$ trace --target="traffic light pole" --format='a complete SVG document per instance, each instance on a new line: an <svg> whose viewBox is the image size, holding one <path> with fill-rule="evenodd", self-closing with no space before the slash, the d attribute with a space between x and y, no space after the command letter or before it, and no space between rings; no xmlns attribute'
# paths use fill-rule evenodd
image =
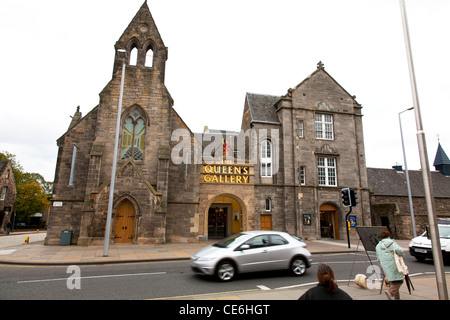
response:
<svg viewBox="0 0 450 320"><path fill-rule="evenodd" d="M348 243L348 248L352 247L350 245L350 236L349 232L350 228L350 223L348 218L350 214L352 211L352 206L350 206L350 211L347 213L345 218L346 222L347 237Z"/></svg>

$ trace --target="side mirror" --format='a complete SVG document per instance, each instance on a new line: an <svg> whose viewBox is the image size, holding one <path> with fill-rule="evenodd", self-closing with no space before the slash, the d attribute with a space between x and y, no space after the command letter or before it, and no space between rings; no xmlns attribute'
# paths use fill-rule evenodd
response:
<svg viewBox="0 0 450 320"><path fill-rule="evenodd" d="M250 245L246 244L241 245L238 249L240 251L250 249Z"/></svg>

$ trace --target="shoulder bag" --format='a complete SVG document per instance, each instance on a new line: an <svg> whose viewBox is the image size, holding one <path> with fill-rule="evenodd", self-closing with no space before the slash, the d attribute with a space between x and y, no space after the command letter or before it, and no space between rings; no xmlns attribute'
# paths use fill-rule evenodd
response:
<svg viewBox="0 0 450 320"><path fill-rule="evenodd" d="M402 256L397 255L394 248L394 252L392 255L392 252L388 250L384 243L382 243L385 248L393 257L397 267L398 271L404 275L408 275L408 268L405 263Z"/></svg>

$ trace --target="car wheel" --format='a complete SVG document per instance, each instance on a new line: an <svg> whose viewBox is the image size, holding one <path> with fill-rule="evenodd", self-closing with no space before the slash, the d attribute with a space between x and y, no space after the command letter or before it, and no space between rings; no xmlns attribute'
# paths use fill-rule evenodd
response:
<svg viewBox="0 0 450 320"><path fill-rule="evenodd" d="M305 260L301 257L295 257L292 261L290 266L290 270L294 276L301 276L305 274L307 267Z"/></svg>
<svg viewBox="0 0 450 320"><path fill-rule="evenodd" d="M220 262L216 269L216 278L221 281L230 281L234 278L236 271L235 267L233 263L229 261Z"/></svg>
<svg viewBox="0 0 450 320"><path fill-rule="evenodd" d="M418 256L415 257L417 261L422 262L426 261L425 260L425 258L423 257L416 257Z"/></svg>

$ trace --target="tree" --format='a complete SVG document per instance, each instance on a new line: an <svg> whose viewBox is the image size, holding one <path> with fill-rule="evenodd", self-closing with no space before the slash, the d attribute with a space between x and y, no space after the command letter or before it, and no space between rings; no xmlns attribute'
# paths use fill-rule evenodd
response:
<svg viewBox="0 0 450 320"><path fill-rule="evenodd" d="M49 208L53 182L48 182L38 173L32 173L24 172L22 167L16 159L16 156L6 151L0 153L0 161L11 161L12 166L13 168L17 191L16 198L14 205L14 210L16 213L16 220L21 221L26 221L29 216L38 212L43 212Z"/></svg>

